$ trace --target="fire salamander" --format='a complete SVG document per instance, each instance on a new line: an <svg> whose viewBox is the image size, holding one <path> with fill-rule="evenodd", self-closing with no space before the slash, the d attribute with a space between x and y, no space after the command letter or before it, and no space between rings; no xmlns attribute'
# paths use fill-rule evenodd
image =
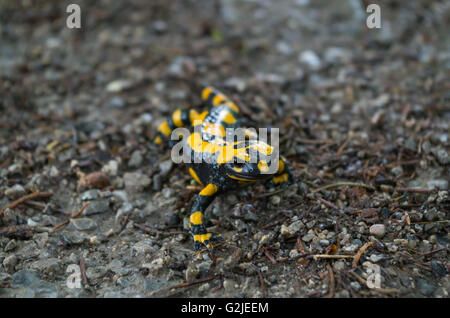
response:
<svg viewBox="0 0 450 318"><path fill-rule="evenodd" d="M191 160L188 164L190 174L203 188L196 197L192 206L190 216L190 231L194 240L194 249L199 250L203 244L208 250L212 250L213 246L212 241L223 239L206 230L204 216L204 212L216 195L225 191L252 184L257 181L266 181L270 185L280 185L284 186L292 183L293 178L285 159L280 156L277 169L273 169L274 173L267 174L270 161L261 159L271 155L274 148L265 142L250 137L255 137L251 130L244 129L246 139L228 143L226 138L227 128L240 128L240 111L237 105L223 94L211 87L207 86L202 91L202 100L210 110L199 113L192 109L177 109L168 120L161 123L158 128L155 143L160 144L168 142L170 146L174 146L171 136L173 130L180 127L189 127L190 134L184 139L191 154Z"/></svg>

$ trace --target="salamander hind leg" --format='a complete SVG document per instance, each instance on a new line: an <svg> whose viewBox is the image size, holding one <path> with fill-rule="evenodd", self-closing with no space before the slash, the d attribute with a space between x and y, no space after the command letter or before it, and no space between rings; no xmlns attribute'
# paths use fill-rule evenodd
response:
<svg viewBox="0 0 450 318"><path fill-rule="evenodd" d="M266 182L266 187L276 187L274 186L286 187L294 183L294 180L293 175L288 164L287 163L286 159L284 157L280 157L278 170L276 174L270 179Z"/></svg>
<svg viewBox="0 0 450 318"><path fill-rule="evenodd" d="M190 230L194 240L194 249L199 250L203 244L208 250L212 250L213 246L212 241L217 240L224 240L219 236L217 236L210 232L207 232L204 221L204 213L206 209L213 200L218 191L218 187L214 184L210 183L204 188L200 192L195 199L194 203L191 210L190 219Z"/></svg>

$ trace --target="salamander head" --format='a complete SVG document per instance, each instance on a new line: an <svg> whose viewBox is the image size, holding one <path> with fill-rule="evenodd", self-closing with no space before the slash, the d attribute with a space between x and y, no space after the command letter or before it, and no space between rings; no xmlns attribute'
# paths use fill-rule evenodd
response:
<svg viewBox="0 0 450 318"><path fill-rule="evenodd" d="M224 164L227 176L233 179L244 181L254 181L267 179L272 175L276 173L278 167L270 167L270 157L273 151L273 147L262 141L256 140L237 142L235 145L236 152L232 159L228 162Z"/></svg>

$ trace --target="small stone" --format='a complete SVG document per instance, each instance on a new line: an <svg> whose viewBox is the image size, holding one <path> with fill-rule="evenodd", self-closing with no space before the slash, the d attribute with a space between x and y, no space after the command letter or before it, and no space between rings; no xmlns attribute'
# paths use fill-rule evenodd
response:
<svg viewBox="0 0 450 318"><path fill-rule="evenodd" d="M416 284L422 294L426 296L431 296L434 292L436 290L436 286L435 286L432 284L423 279L418 279Z"/></svg>
<svg viewBox="0 0 450 318"><path fill-rule="evenodd" d="M312 69L315 70L319 69L322 65L322 63L320 59L314 51L308 50L303 52L302 52L299 57L299 61L304 64L308 66Z"/></svg>
<svg viewBox="0 0 450 318"><path fill-rule="evenodd" d="M149 239L144 239L144 240L137 242L133 245L132 249L135 251L136 251L137 255L145 255L153 253L156 249L156 247L154 247L154 243L153 240Z"/></svg>
<svg viewBox="0 0 450 318"><path fill-rule="evenodd" d="M437 180L432 180L427 182L427 186L429 189L433 189L436 188L440 190L444 190L444 191L448 189L448 180L442 179L435 179Z"/></svg>
<svg viewBox="0 0 450 318"><path fill-rule="evenodd" d="M374 263L375 263L383 259L384 257L384 255L382 254L371 254L370 256L370 260Z"/></svg>
<svg viewBox="0 0 450 318"><path fill-rule="evenodd" d="M378 237L382 237L384 236L386 232L386 228L384 224L373 224L369 229L370 234L375 236Z"/></svg>
<svg viewBox="0 0 450 318"><path fill-rule="evenodd" d="M358 250L358 246L354 244L349 244L351 245L348 245L344 247L343 246L343 251L350 253L352 253Z"/></svg>
<svg viewBox="0 0 450 318"><path fill-rule="evenodd" d="M302 240L306 242L310 242L311 240L315 238L315 234L314 233L310 231L310 232L302 237Z"/></svg>
<svg viewBox="0 0 450 318"><path fill-rule="evenodd" d="M125 215L128 215L133 209L133 205L127 202L123 203L120 209L116 212L115 221L118 222L121 217Z"/></svg>
<svg viewBox="0 0 450 318"><path fill-rule="evenodd" d="M235 285L236 285L235 281L234 281L230 279L225 279L223 283L223 286L226 292L231 293L235 291Z"/></svg>
<svg viewBox="0 0 450 318"><path fill-rule="evenodd" d="M169 227L173 227L177 226L180 220L178 214L174 211L168 211L164 216L164 220L165 224Z"/></svg>
<svg viewBox="0 0 450 318"><path fill-rule="evenodd" d="M128 162L128 166L131 167L138 167L142 164L143 160L143 157L141 151L137 150L135 150L132 154Z"/></svg>
<svg viewBox="0 0 450 318"><path fill-rule="evenodd" d="M160 173L161 177L165 177L169 173L173 166L173 162L171 159L163 161L159 165Z"/></svg>
<svg viewBox="0 0 450 318"><path fill-rule="evenodd" d="M89 190L82 193L81 196L81 200L84 201L90 201L98 199L100 196L101 191L96 189L92 189L94 190Z"/></svg>
<svg viewBox="0 0 450 318"><path fill-rule="evenodd" d="M450 163L450 156L446 150L442 148L435 152L435 156L436 156L439 163L443 165L446 165Z"/></svg>
<svg viewBox="0 0 450 318"><path fill-rule="evenodd" d="M396 176L401 176L399 175L403 174L403 168L401 166L397 166L393 168L392 168L391 172Z"/></svg>
<svg viewBox="0 0 450 318"><path fill-rule="evenodd" d="M8 198L13 200L23 196L24 195L26 191L25 191L24 187L18 184L15 184L15 185L5 190L5 194Z"/></svg>
<svg viewBox="0 0 450 318"><path fill-rule="evenodd" d="M110 184L108 177L103 172L99 171L95 172L93 172L84 176L79 179L78 184L78 190L83 191L83 190L92 189L103 189L109 186Z"/></svg>
<svg viewBox="0 0 450 318"><path fill-rule="evenodd" d="M143 191L145 187L149 186L151 182L151 179L147 176L141 173L135 172L133 173L125 173L124 176L125 188L126 186L127 191L134 192L141 192Z"/></svg>
<svg viewBox="0 0 450 318"><path fill-rule="evenodd" d="M15 254L8 256L3 260L3 265L5 269L8 273L13 273L16 265L18 261L18 260Z"/></svg>
<svg viewBox="0 0 450 318"><path fill-rule="evenodd" d="M293 237L297 233L303 228L304 228L304 223L303 225L302 221L296 221L287 226L286 226L283 224L281 228L281 235L285 238L289 238Z"/></svg>
<svg viewBox="0 0 450 318"><path fill-rule="evenodd" d="M70 222L75 228L76 229L82 231L88 231L97 228L97 223L91 219L89 218L74 218L76 219L71 219Z"/></svg>
<svg viewBox="0 0 450 318"><path fill-rule="evenodd" d="M273 195L270 200L271 204L272 204L276 206L280 204L281 200L280 196L276 195Z"/></svg>
<svg viewBox="0 0 450 318"><path fill-rule="evenodd" d="M4 248L4 251L7 252L11 251L15 249L17 245L16 241L13 239L11 240L10 240Z"/></svg>
<svg viewBox="0 0 450 318"><path fill-rule="evenodd" d="M112 98L108 101L108 106L112 107L113 108L123 108L125 106L125 102L123 98L116 96Z"/></svg>
<svg viewBox="0 0 450 318"><path fill-rule="evenodd" d="M116 176L118 174L118 170L119 164L116 160L109 160L108 163L103 166L102 171L108 175L112 176Z"/></svg>
<svg viewBox="0 0 450 318"><path fill-rule="evenodd" d="M333 269L336 271L341 271L345 269L345 265L344 261L338 261L333 264Z"/></svg>
<svg viewBox="0 0 450 318"><path fill-rule="evenodd" d="M54 298L58 297L58 291L56 285L46 281L40 279L38 274L36 272L27 270L20 270L12 275L13 279L12 287L17 288L22 287L26 289L25 293L26 297L45 298Z"/></svg>
<svg viewBox="0 0 450 318"><path fill-rule="evenodd" d="M329 246L330 243L329 240L323 239L319 241L319 244L325 247L328 246Z"/></svg>
<svg viewBox="0 0 450 318"><path fill-rule="evenodd" d="M201 272L194 266L188 266L188 267L185 274L186 280L187 282L191 282L195 280L199 274Z"/></svg>
<svg viewBox="0 0 450 318"><path fill-rule="evenodd" d="M109 209L109 201L105 199L99 199L101 200L97 200L91 201L91 202L85 209L82 213L84 215L89 216L87 215L99 214L107 212Z"/></svg>
<svg viewBox="0 0 450 318"><path fill-rule="evenodd" d="M351 282L350 285L355 291L359 291L361 289L361 285L357 282Z"/></svg>
<svg viewBox="0 0 450 318"><path fill-rule="evenodd" d="M109 83L108 84L106 87L106 91L113 93L121 92L122 91L131 88L132 84L132 82L128 80L124 79L119 79L121 80L116 80Z"/></svg>
<svg viewBox="0 0 450 318"><path fill-rule="evenodd" d="M422 149L426 154L430 154L431 152L431 143L427 140L422 143Z"/></svg>

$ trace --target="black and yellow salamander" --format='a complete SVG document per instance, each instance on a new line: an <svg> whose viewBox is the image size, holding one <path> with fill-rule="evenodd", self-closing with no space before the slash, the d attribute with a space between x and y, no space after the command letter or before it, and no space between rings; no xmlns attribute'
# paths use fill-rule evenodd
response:
<svg viewBox="0 0 450 318"><path fill-rule="evenodd" d="M190 215L190 230L194 240L194 249L198 250L203 244L209 251L213 248L213 241L221 238L206 230L205 226L204 213L206 209L218 193L244 186L249 185L257 181L266 181L272 185L287 185L293 182L292 175L284 158L280 156L277 160L278 167L269 171L275 171L268 174L270 161L266 159L272 155L275 148L265 142L257 139L252 131L244 129L245 138L240 140L226 138L229 128L240 128L241 121L239 107L227 97L214 88L207 86L202 89L202 100L210 110L199 113L192 109L177 109L168 120L161 123L157 130L156 144L167 143L173 147L172 133L176 128L189 127L189 135L185 135L183 139L190 154L188 165L190 173L195 180L204 187L195 198Z"/></svg>

